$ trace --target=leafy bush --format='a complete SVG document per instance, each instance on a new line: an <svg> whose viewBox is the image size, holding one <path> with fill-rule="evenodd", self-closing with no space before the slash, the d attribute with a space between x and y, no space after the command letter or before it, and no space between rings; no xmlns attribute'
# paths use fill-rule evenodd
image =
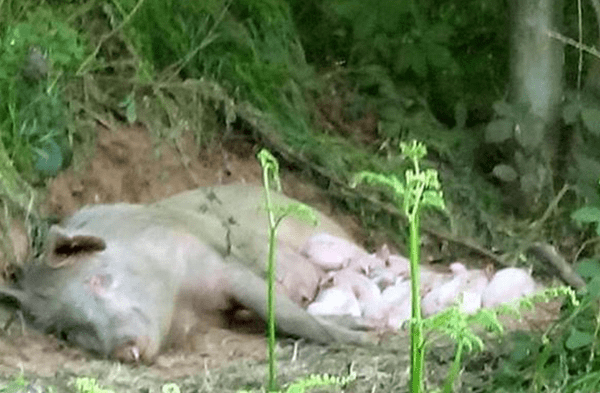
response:
<svg viewBox="0 0 600 393"><path fill-rule="evenodd" d="M401 2L337 0L332 2L298 1L290 0L308 58L320 65L328 66L334 61L341 62L351 69L377 65L383 67L390 78L396 82L402 81L415 85L426 95L433 110L440 119L449 124L463 125L468 111L472 122L486 121L493 114L489 108L502 92L508 75L508 20L504 2L498 1L476 1L446 2L439 4L428 2L405 1Z"/></svg>
<svg viewBox="0 0 600 393"><path fill-rule="evenodd" d="M64 22L48 7L38 7L34 12L30 12L23 21L7 27L0 43L0 96L7 98L0 103L0 127L2 131L1 139L18 171L27 177L36 173L42 176L56 175L57 171L68 164L71 153L67 132L67 113L58 82L62 74L74 71L83 58L84 48L78 33Z"/></svg>

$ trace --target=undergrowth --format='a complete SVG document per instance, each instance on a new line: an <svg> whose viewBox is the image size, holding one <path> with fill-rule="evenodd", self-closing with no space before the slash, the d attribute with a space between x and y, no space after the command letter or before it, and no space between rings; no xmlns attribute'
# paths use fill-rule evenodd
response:
<svg viewBox="0 0 600 393"><path fill-rule="evenodd" d="M379 173L400 173L407 168L390 147L407 138L423 139L444 161L458 163L457 159L469 155L469 134L444 132L414 88L398 86L394 76L381 66L365 63L336 68L320 77L308 63L289 4L281 0L235 2L220 0L199 3L155 0L109 2L95 0L84 3L74 2L60 6L31 8L20 13L20 18L5 21L8 31L20 22L36 25L28 39L18 45L19 53L9 56L15 70L31 45L39 46L48 57L49 76L37 84L38 110L15 111L2 138L8 145L9 157L19 168L43 178L68 165L73 147L82 148L97 124L111 128L117 120L142 123L159 139L177 145L182 132L193 132L198 143L207 146L232 136L234 130L259 130L258 139L272 150L280 152L287 160L310 169L324 186L336 192L348 209L360 213L365 221L379 227L389 226L376 208L365 205L362 199L350 196L346 186L353 173L363 169ZM362 142L359 128L357 138L325 130L315 114L323 105L319 97L328 97L326 91L335 91L339 80L348 81L353 100L343 110L347 119L361 117L369 107L376 108L379 117L375 125L374 141ZM474 219L484 221L484 227L492 231L491 218L481 214ZM460 178L454 182L459 185L470 180ZM478 197L469 195L470 203Z"/></svg>
<svg viewBox="0 0 600 393"><path fill-rule="evenodd" d="M65 74L72 73L83 58L84 50L83 40L79 33L62 20L63 16L56 13L49 7L39 7L32 11L20 22L5 27L0 46L0 96L5 97L0 108L0 126L2 130L2 141L17 171L31 180L35 180L35 175L44 177L56 175L58 171L69 164L72 146L67 126L69 114L63 96Z"/></svg>

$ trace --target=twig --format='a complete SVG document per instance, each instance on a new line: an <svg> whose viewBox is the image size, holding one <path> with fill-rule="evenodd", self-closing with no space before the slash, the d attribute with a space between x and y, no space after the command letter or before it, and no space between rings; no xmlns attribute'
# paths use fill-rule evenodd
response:
<svg viewBox="0 0 600 393"><path fill-rule="evenodd" d="M600 241L600 237L595 237L587 240L582 243L582 244L579 248L574 257L573 260L576 261L578 260L580 255L588 245L595 243Z"/></svg>
<svg viewBox="0 0 600 393"><path fill-rule="evenodd" d="M558 253L554 247L546 243L536 243L528 249L532 252L539 258L548 262L558 270L561 278L568 284L577 289L584 287L586 282L574 271L569 263Z"/></svg>
<svg viewBox="0 0 600 393"><path fill-rule="evenodd" d="M188 173L188 174L194 183L195 186L198 187L200 186L200 182L198 178L195 174L191 169L189 163L189 159L185 153L184 152L180 145L180 141L177 137L174 144L179 155L181 163Z"/></svg>
<svg viewBox="0 0 600 393"><path fill-rule="evenodd" d="M565 36L559 33L548 30L547 29L546 34L550 37L556 39L561 42L572 46L577 49L581 50L598 58L600 58L600 52L595 48L578 42L571 38Z"/></svg>
<svg viewBox="0 0 600 393"><path fill-rule="evenodd" d="M291 362L293 362L297 361L298 353L298 349L300 340L296 340L294 341L293 352Z"/></svg>

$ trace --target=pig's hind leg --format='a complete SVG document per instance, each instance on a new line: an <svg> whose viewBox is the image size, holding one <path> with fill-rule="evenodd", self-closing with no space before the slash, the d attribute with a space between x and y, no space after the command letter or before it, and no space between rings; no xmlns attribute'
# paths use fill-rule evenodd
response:
<svg viewBox="0 0 600 393"><path fill-rule="evenodd" d="M275 310L276 326L279 331L291 335L305 338L320 343L330 343L335 342L361 344L371 343L375 341L374 335L367 333L348 329L323 319L317 319L300 307L285 295L277 294L275 302ZM268 314L267 305L267 285L264 279L257 276L245 267L238 264L229 264L227 272L227 294L240 304L256 313L262 318L266 320Z"/></svg>

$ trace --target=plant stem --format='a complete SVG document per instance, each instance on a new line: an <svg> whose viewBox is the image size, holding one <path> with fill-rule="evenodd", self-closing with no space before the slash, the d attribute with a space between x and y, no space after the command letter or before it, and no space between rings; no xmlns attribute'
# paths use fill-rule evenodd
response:
<svg viewBox="0 0 600 393"><path fill-rule="evenodd" d="M420 224L420 217L417 209L416 213L409 222L410 249L411 291L412 315L410 327L411 339L411 393L421 393L423 386L424 348L424 343L421 312L420 295L420 234L419 230Z"/></svg>
<svg viewBox="0 0 600 393"><path fill-rule="evenodd" d="M451 393L453 386L454 382L457 378L460 371L462 354L464 346L463 341L459 340L457 344L457 347L454 360L452 365L442 393Z"/></svg>
<svg viewBox="0 0 600 393"><path fill-rule="evenodd" d="M268 337L269 381L268 385L270 393L277 390L277 373L276 366L275 343L275 305L274 282L271 278L275 276L274 267L276 240L275 227L271 227L269 233L269 261L267 271L268 277L271 277L268 281L268 319L268 325L267 329Z"/></svg>
<svg viewBox="0 0 600 393"><path fill-rule="evenodd" d="M275 352L275 306L274 285L275 263L276 239L276 224L272 209L269 186L268 171L264 169L263 174L263 179L265 187L266 202L269 230L269 247L268 251L267 280L268 287L267 292L267 307L268 311L267 324L268 354L268 365L269 371L268 392L277 391L277 376Z"/></svg>

